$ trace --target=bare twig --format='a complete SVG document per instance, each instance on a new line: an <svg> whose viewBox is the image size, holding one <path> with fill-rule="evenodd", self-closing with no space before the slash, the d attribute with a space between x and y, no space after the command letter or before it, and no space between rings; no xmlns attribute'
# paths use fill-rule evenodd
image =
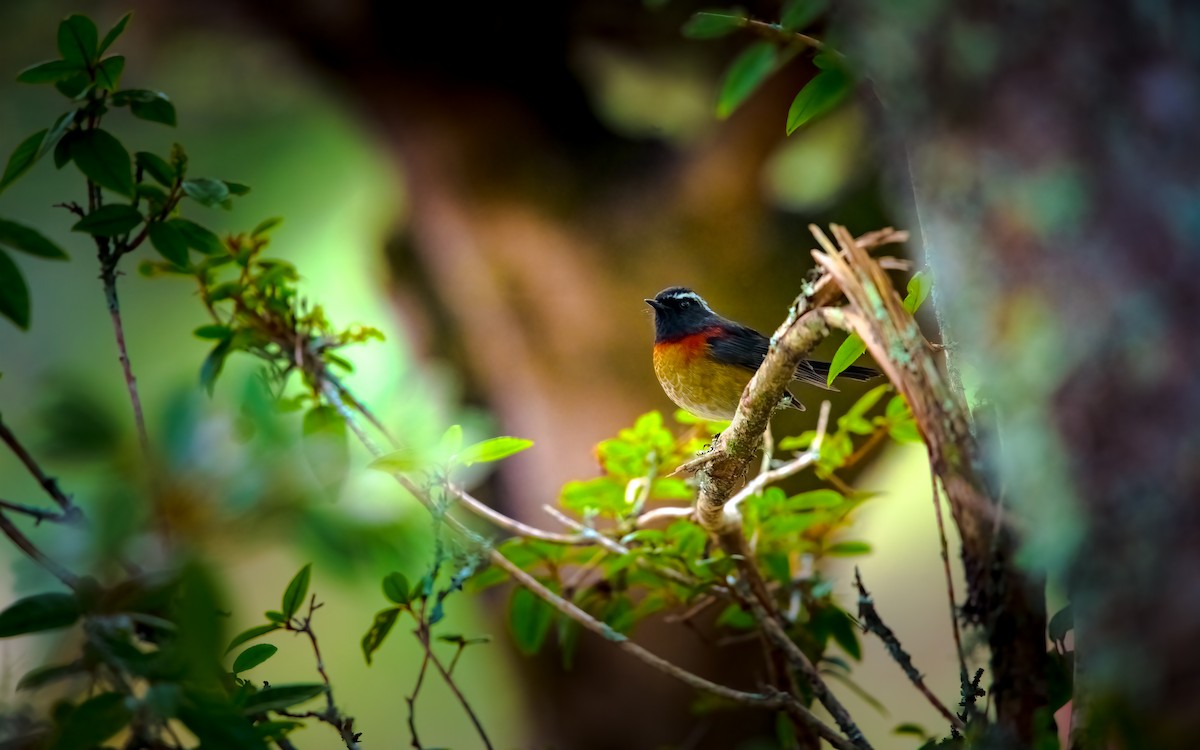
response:
<svg viewBox="0 0 1200 750"><path fill-rule="evenodd" d="M101 279L103 283L106 302L112 324L126 386L132 406L140 446L144 456L149 456L150 448L141 401L128 353L117 291L117 256L101 252Z"/></svg>
<svg viewBox="0 0 1200 750"><path fill-rule="evenodd" d="M60 488L56 480L48 476L32 456L19 441L15 435L0 418L0 438L18 458L30 473L47 493L69 518L74 518L79 512L70 499Z"/></svg>
<svg viewBox="0 0 1200 750"><path fill-rule="evenodd" d="M308 712L305 716L317 719L333 727L338 733L348 750L359 750L359 736L353 729L354 719L341 714L334 701L332 684L325 667L316 634L312 627L313 614L321 605L316 602L316 594L310 597L308 613L303 619L297 622L289 622L286 626L288 630L304 634L308 639L314 654L316 668L325 686L326 709L322 712Z"/></svg>
<svg viewBox="0 0 1200 750"><path fill-rule="evenodd" d="M0 512L0 530L19 548L29 557L44 568L72 590L77 590L79 585L79 579L69 571L46 555L26 536L17 527L4 513Z"/></svg>
<svg viewBox="0 0 1200 750"><path fill-rule="evenodd" d="M636 528L644 528L658 521L665 519L684 519L692 517L694 513L693 507L664 506L649 510L635 518L635 524Z"/></svg>
<svg viewBox="0 0 1200 750"><path fill-rule="evenodd" d="M603 536L596 532L569 535L541 530L512 518L493 509L472 496L460 487L447 483L447 491L458 499L462 505L476 515L515 535L561 544L579 546L597 543Z"/></svg>
<svg viewBox="0 0 1200 750"><path fill-rule="evenodd" d="M430 651L426 648L413 690L412 694L405 698L408 710L407 719L411 737L411 744L414 750L422 750L415 722L415 704L422 686L430 659Z"/></svg>
<svg viewBox="0 0 1200 750"><path fill-rule="evenodd" d="M962 730L965 726L963 722L935 696L925 683L922 675L913 664L911 657L904 649L894 632L883 622L876 609L870 594L865 588L857 565L855 571L855 582L859 592L858 613L864 631L873 633L882 640L888 652L899 665L913 684L938 712L942 714L955 729Z"/></svg>
<svg viewBox="0 0 1200 750"><path fill-rule="evenodd" d="M58 523L62 523L71 520L66 514L56 512L30 505L12 502L6 500L0 499L0 508L32 517L39 523L43 521L48 521Z"/></svg>
<svg viewBox="0 0 1200 750"><path fill-rule="evenodd" d="M827 427L831 403L827 400L822 402L821 410L816 433L809 450L802 453L791 461L776 468L759 473L725 504L724 512L730 525L737 524L740 517L738 506L748 498L760 493L766 485L779 481L798 473L819 460L821 444L824 438Z"/></svg>
<svg viewBox="0 0 1200 750"><path fill-rule="evenodd" d="M940 554L942 561L950 611L953 637L956 649L956 653L960 668L960 682L965 686L968 679L968 674L964 649L962 643L959 621L959 617L949 556L949 551L940 499L937 476L931 476L932 498L935 508L935 514L939 536Z"/></svg>
<svg viewBox="0 0 1200 750"><path fill-rule="evenodd" d="M466 712L476 731L487 750L493 750L493 746L481 722L466 697L461 691L451 675L433 652L428 627L423 620L418 629L418 637L425 648L427 658L434 666Z"/></svg>

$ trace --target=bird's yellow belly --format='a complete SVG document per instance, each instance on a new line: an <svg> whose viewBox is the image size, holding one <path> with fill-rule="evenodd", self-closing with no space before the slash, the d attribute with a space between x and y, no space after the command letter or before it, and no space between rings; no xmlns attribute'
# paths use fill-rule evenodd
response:
<svg viewBox="0 0 1200 750"><path fill-rule="evenodd" d="M728 420L734 417L743 390L754 373L739 366L716 362L706 359L704 354L679 346L656 346L654 353L654 368L660 384L671 400L687 411L702 418L716 420Z"/></svg>

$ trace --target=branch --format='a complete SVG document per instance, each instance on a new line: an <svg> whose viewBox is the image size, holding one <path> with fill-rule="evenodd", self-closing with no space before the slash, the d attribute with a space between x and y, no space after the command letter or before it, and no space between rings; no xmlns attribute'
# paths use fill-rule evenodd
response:
<svg viewBox="0 0 1200 750"><path fill-rule="evenodd" d="M312 594L310 600L308 613L298 627L289 622L286 629L305 634L310 642L314 655L317 670L325 686L326 708L325 712L309 712L305 715L327 723L337 731L348 750L359 750L359 734L355 733L353 727L353 717L343 716L337 708L333 698L332 684L326 670L315 632L312 628L312 620L315 610L322 605L316 604L316 595Z"/></svg>
<svg viewBox="0 0 1200 750"><path fill-rule="evenodd" d="M911 657L904 649L893 631L883 622L876 609L870 595L863 584L859 569L855 566L855 582L859 592L858 611L864 632L872 632L881 639L890 655L901 667L909 679L935 709L939 711L956 730L963 730L965 726L962 720L953 714L930 690L925 683L922 675L913 665Z"/></svg>
<svg viewBox="0 0 1200 750"><path fill-rule="evenodd" d="M77 590L79 586L79 579L65 568L47 556L28 539L4 513L0 512L0 530L19 548L29 557L44 568L72 590Z"/></svg>
<svg viewBox="0 0 1200 750"><path fill-rule="evenodd" d="M101 252L101 274L107 306L111 319L127 390L131 401L140 446L144 456L150 456L150 446L140 397L128 354L116 285L117 269L117 256Z"/></svg>
<svg viewBox="0 0 1200 750"><path fill-rule="evenodd" d="M18 458L46 492L63 511L64 515L72 520L81 513L71 500L59 487L57 481L47 475L36 461L20 442L15 435L0 418L0 438Z"/></svg>

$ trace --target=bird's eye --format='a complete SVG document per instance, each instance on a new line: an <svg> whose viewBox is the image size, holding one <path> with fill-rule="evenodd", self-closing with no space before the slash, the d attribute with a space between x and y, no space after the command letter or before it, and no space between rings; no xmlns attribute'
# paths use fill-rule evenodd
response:
<svg viewBox="0 0 1200 750"><path fill-rule="evenodd" d="M685 300L680 303L680 309L686 309L690 306L690 302L686 300Z"/></svg>

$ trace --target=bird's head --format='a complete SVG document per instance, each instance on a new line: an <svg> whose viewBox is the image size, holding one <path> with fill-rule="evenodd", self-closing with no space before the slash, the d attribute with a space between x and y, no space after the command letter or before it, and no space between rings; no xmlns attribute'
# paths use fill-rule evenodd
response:
<svg viewBox="0 0 1200 750"><path fill-rule="evenodd" d="M656 341L670 340L694 334L710 327L720 319L700 296L690 289L676 286L663 290L652 299L644 301L654 309L655 318Z"/></svg>

